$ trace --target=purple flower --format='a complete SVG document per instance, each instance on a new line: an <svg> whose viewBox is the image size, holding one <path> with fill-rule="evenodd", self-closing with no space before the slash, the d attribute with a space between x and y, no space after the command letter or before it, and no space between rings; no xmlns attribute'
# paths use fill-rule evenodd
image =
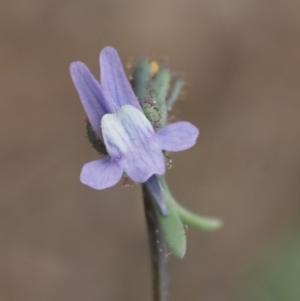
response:
<svg viewBox="0 0 300 301"><path fill-rule="evenodd" d="M108 155L85 164L82 169L80 177L81 182L95 189L103 189L113 186L118 183L124 173L135 182L145 183L156 198L162 212L166 215L166 207L162 199L160 188L156 175L162 175L167 170L163 151L170 151L174 152L188 149L194 145L199 133L198 128L187 122L177 122L167 125L155 132L150 122L145 116L126 76L117 52L113 47L106 47L101 52L100 56L101 78L101 84L94 77L83 62L73 62L70 67L71 75L90 123L97 136L105 145Z"/></svg>

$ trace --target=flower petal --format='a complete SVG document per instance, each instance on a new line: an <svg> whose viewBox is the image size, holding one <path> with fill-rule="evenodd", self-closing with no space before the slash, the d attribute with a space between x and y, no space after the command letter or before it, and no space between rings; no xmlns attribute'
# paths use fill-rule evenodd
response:
<svg viewBox="0 0 300 301"><path fill-rule="evenodd" d="M156 175L152 175L145 183L147 187L153 196L162 214L162 215L166 216L168 213L167 207L165 202L163 198L161 188L158 179Z"/></svg>
<svg viewBox="0 0 300 301"><path fill-rule="evenodd" d="M81 172L80 179L82 183L99 190L111 187L118 183L122 176L123 170L119 167L118 163L113 160L108 156L106 157L86 163L83 167Z"/></svg>
<svg viewBox="0 0 300 301"><path fill-rule="evenodd" d="M110 94L111 97L117 105L117 109L120 109L124 105L129 104L141 110L139 103L136 96L133 91L124 71L121 61L117 52L113 47L105 47L101 52L100 57L101 79L101 84L106 92Z"/></svg>
<svg viewBox="0 0 300 301"><path fill-rule="evenodd" d="M100 121L103 115L106 113L112 112L111 108L111 104L108 97L104 94L102 90L99 82L93 76L88 68L84 63L80 62L73 62L70 67L70 71L72 79L76 88L78 92L83 106L87 115L88 119L99 138L102 138L102 135L100 125Z"/></svg>
<svg viewBox="0 0 300 301"><path fill-rule="evenodd" d="M143 113L131 105L125 105L115 114L106 114L102 119L101 126L106 148L110 156L119 163L120 167L126 172L131 179L137 182L145 182L148 178L154 174L165 174L165 160L160 146L158 142L152 126Z"/></svg>
<svg viewBox="0 0 300 301"><path fill-rule="evenodd" d="M193 146L196 142L197 138L199 134L199 129L190 123L189 122L181 121L182 122L177 122L167 125L156 132L156 135L159 141L160 145L163 150L176 152L177 151L181 151L189 148Z"/></svg>

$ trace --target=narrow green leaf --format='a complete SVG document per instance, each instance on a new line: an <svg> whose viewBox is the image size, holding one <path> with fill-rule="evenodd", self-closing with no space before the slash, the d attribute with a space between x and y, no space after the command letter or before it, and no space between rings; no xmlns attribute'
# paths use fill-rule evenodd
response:
<svg viewBox="0 0 300 301"><path fill-rule="evenodd" d="M183 85L183 81L181 76L180 75L176 75L173 80L172 86L171 87L169 96L166 102L167 104L167 108L170 109L171 109L177 100L179 96L181 89Z"/></svg>
<svg viewBox="0 0 300 301"><path fill-rule="evenodd" d="M158 215L159 219L165 238L166 242L171 253L175 256L179 258L183 258L186 252L186 240L185 229L177 211L176 205L170 200L168 195L162 186L162 193L168 209L168 216L163 216L158 208L155 209Z"/></svg>
<svg viewBox="0 0 300 301"><path fill-rule="evenodd" d="M179 215L183 223L189 226L200 230L207 231L212 231L220 229L223 225L221 220L217 218L205 217L196 214L186 209L177 203L175 205L177 209ZM175 200L173 200L174 202L175 204Z"/></svg>
<svg viewBox="0 0 300 301"><path fill-rule="evenodd" d="M133 74L133 80L132 85L136 96L138 97L139 101L144 101L148 95L149 94L149 90L148 83L152 75L151 67L147 58L143 57L139 59L139 60L135 67Z"/></svg>
<svg viewBox="0 0 300 301"><path fill-rule="evenodd" d="M165 179L162 175L159 179L159 180L161 184L164 188L165 194L164 198L168 199L169 203L173 204L174 209L176 209L183 223L193 228L205 231L214 231L220 229L223 225L221 220L217 218L205 217L201 216L190 211L184 208L183 206L179 205L170 192Z"/></svg>
<svg viewBox="0 0 300 301"><path fill-rule="evenodd" d="M154 101L155 105L155 106L158 110L160 115L160 124L161 126L165 125L165 124L167 120L167 110L166 99L169 89L171 76L168 67L164 66L161 66L150 85L151 89L153 89L153 97L152 101Z"/></svg>

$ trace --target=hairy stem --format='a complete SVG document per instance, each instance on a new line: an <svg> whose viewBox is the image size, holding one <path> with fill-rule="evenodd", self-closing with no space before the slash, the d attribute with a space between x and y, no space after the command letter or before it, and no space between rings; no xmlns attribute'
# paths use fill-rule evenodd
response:
<svg viewBox="0 0 300 301"><path fill-rule="evenodd" d="M145 185L142 185L143 193L144 206L147 228L149 244L151 261L152 266L153 288L153 301L168 301L169 297L168 285L169 279L168 280L167 261L167 250L166 245L160 224L157 215L158 214L154 206L154 202L150 193Z"/></svg>

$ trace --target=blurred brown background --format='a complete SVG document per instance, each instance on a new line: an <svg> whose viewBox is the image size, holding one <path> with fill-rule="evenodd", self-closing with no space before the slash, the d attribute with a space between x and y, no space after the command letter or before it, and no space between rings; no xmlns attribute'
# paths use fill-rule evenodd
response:
<svg viewBox="0 0 300 301"><path fill-rule="evenodd" d="M300 32L300 1L253 0L147 1L129 0L66 1L52 0L1 0L0 5L0 96L1 135L0 180L1 185L0 214L0 301L42 301L151 300L150 269L140 188L124 189L119 186L101 192L90 189L79 182L79 174L82 164L97 157L84 138L84 113L69 75L69 64L76 60L85 61L95 74L99 74L98 57L100 51L106 44L116 47L124 62L134 62L142 53L168 61L173 70L182 72L186 78L185 95L177 106L176 115L199 126L201 135L197 146L188 151L173 155L174 165L168 176L174 194L182 204L203 214L221 217L226 225L219 233L204 233L188 230L188 252L184 260L170 259L172 300L209 301L230 300L241 278L250 270L256 256L286 227L299 217L300 133Z"/></svg>

